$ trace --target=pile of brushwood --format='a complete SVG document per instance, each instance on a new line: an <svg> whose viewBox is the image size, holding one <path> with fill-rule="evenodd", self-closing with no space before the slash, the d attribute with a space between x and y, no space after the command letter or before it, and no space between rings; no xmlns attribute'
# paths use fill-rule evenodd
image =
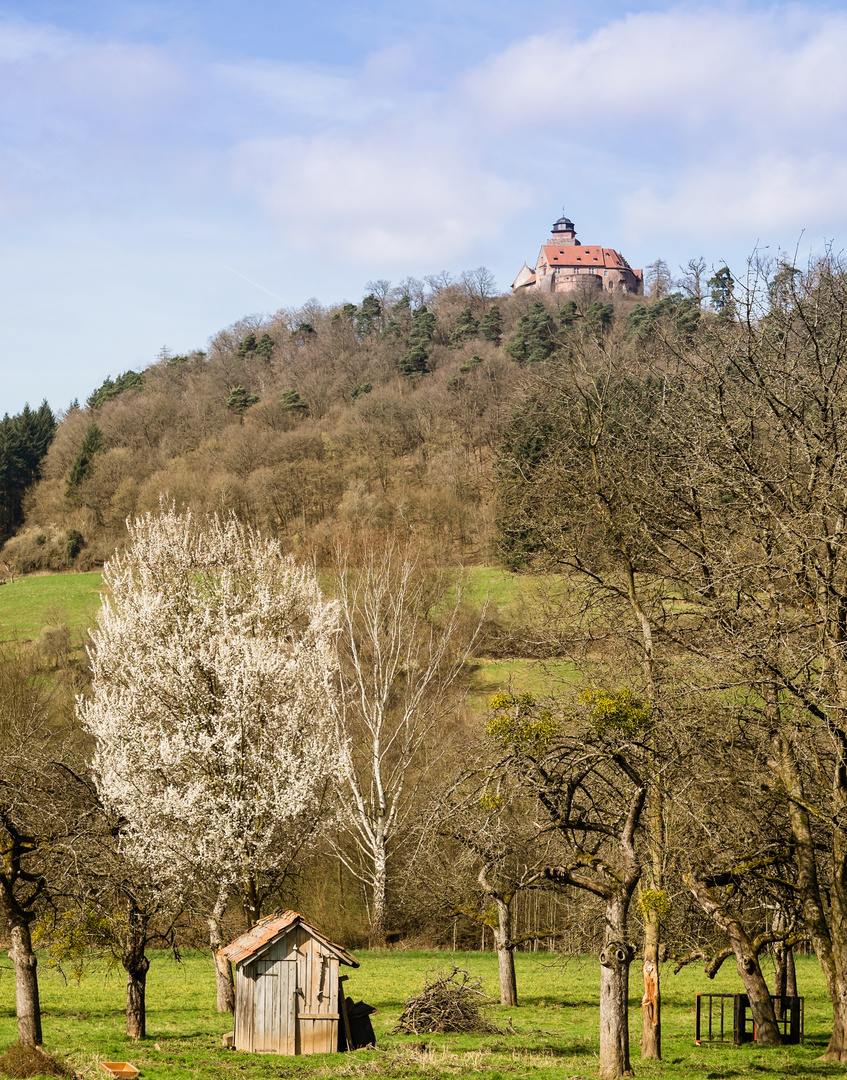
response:
<svg viewBox="0 0 847 1080"><path fill-rule="evenodd" d="M42 1048L16 1044L9 1047L5 1053L0 1056L0 1075L11 1077L20 1080L38 1076L67 1078L67 1080L77 1080L77 1074L69 1064L46 1053Z"/></svg>
<svg viewBox="0 0 847 1080"><path fill-rule="evenodd" d="M452 973L438 975L432 972L433 977L420 994L409 998L395 1028L394 1033L418 1034L455 1032L460 1033L501 1033L499 1029L487 1021L480 1009L491 1002L481 987L481 980L470 976L469 972L454 966Z"/></svg>

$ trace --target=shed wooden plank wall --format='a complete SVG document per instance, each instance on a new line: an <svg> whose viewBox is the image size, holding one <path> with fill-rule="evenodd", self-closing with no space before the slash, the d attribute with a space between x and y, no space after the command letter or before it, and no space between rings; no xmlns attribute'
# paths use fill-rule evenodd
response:
<svg viewBox="0 0 847 1080"><path fill-rule="evenodd" d="M331 1053L338 1049L338 959L301 926L296 926L250 962L237 965L236 989L235 1045L239 1050L288 1054Z"/></svg>
<svg viewBox="0 0 847 1080"><path fill-rule="evenodd" d="M337 991L338 960L302 927L298 925L293 934L298 955L298 986L301 992L298 1003L299 1018L296 1027L296 1044L295 1053L303 1054L336 1052L338 1044L338 1014Z"/></svg>

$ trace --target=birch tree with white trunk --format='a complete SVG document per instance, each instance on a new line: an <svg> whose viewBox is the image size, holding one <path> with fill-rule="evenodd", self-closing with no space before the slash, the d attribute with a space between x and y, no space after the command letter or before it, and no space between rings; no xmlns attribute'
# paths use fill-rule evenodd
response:
<svg viewBox="0 0 847 1080"><path fill-rule="evenodd" d="M335 702L339 753L348 748L339 801L339 826L352 843L353 854L339 844L338 854L352 874L364 884L370 905L370 934L373 945L385 943L389 865L398 836L406 826L419 784L446 752L444 726L457 707L458 680L477 633L463 617L463 591L449 577L425 572L412 551L393 543L380 552L366 551L357 567L350 564L349 554L337 553L336 597L339 604L341 631L337 639L338 664L341 674L341 691Z"/></svg>
<svg viewBox="0 0 847 1080"><path fill-rule="evenodd" d="M337 626L337 607L323 598L313 571L296 565L275 542L231 519L196 518L164 506L158 514L149 514L130 525L131 545L106 563L103 579L108 591L92 637L92 696L78 702L82 722L97 744L92 764L101 801L123 819L123 853L185 899L202 894L218 976L219 1008L233 1005L230 967L219 955L222 916L231 896L240 898L249 925L260 917L264 886L284 871L320 818L327 787L339 775L344 749L334 741L333 712L337 666L333 641Z"/></svg>

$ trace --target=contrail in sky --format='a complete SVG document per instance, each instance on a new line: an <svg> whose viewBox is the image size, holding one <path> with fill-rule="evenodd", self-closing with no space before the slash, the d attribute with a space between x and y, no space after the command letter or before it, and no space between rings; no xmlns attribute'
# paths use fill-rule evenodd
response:
<svg viewBox="0 0 847 1080"><path fill-rule="evenodd" d="M219 261L217 264L257 288L267 293L282 303L285 303L284 299L272 291L231 267Z"/></svg>

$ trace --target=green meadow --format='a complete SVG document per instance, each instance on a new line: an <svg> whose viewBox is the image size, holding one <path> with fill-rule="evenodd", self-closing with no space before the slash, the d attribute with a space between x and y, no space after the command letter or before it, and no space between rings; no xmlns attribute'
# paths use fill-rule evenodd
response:
<svg viewBox="0 0 847 1080"><path fill-rule="evenodd" d="M593 958L567 960L544 952L516 954L519 1007L490 1007L489 1018L502 1029L502 1035L393 1035L393 1030L406 998L422 989L429 972L450 970L453 958L448 952L357 952L362 967L350 972L347 994L377 1006L373 1020L379 1049L340 1055L288 1058L223 1050L220 1037L231 1028L231 1017L216 1013L212 962L207 954L187 953L178 964L170 955L155 955L148 978L148 1039L133 1044L124 1034L124 979L122 971L94 963L79 983L64 980L58 972L41 969L45 1048L88 1077L104 1076L98 1069L100 1060L129 1060L150 1080L274 1077L485 1077L489 1080L526 1077L542 1080L593 1080L597 1075L599 966ZM797 957L799 986L806 999L806 1044L764 1051L751 1044L719 1047L694 1045L694 1005L696 992L736 993L742 986L730 962L712 983L694 966L674 976L668 964L663 972L663 1063L639 1062L640 998L636 964L632 969L630 1012L633 1064L637 1076L673 1080L707 1080L753 1074L765 1078L841 1076L844 1067L816 1061L827 1043L831 1013L816 958ZM15 1039L13 976L6 961L0 958L0 1052ZM497 964L494 952L455 953L456 964L481 977L487 994L497 993Z"/></svg>
<svg viewBox="0 0 847 1080"><path fill-rule="evenodd" d="M44 626L66 625L81 632L91 626L101 602L102 578L98 572L39 575L19 578L0 587L0 640L36 638Z"/></svg>
<svg viewBox="0 0 847 1080"><path fill-rule="evenodd" d="M46 574L19 578L0 588L0 640L37 640L44 627L66 625L76 632L75 637L80 640L84 631L93 624L101 601L102 577L99 572L86 573ZM521 658L493 659L482 657L471 662L469 685L470 703L476 711L484 710L491 695L501 689L509 688L543 695L552 686L575 681L578 677L577 669L563 660L546 661ZM487 602L490 615L504 622L518 621L538 604L539 590L550 588L551 581L519 576L497 567L475 567L469 573L469 601L479 609Z"/></svg>

